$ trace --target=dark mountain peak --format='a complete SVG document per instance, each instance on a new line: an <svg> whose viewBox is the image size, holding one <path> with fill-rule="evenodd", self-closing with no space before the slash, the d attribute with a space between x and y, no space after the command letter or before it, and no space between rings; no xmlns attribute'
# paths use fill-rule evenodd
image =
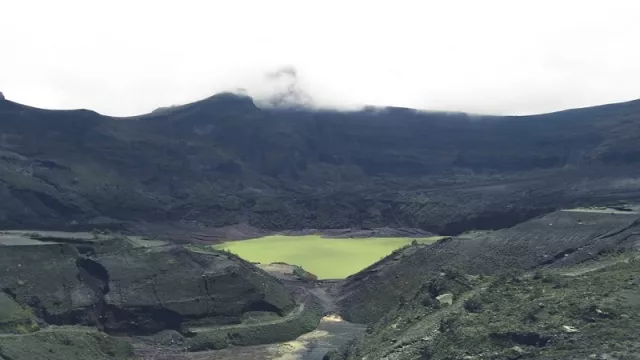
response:
<svg viewBox="0 0 640 360"><path fill-rule="evenodd" d="M171 106L160 107L153 110L150 114L154 114L155 115L160 114L164 114L169 113L174 110L184 105L169 105Z"/></svg>
<svg viewBox="0 0 640 360"><path fill-rule="evenodd" d="M253 100L250 96L231 92L222 92L201 100L183 105L174 105L166 107L160 107L151 112L152 115L158 115L171 114L183 110L192 110L196 109L201 110L221 112L232 111L252 111L258 109Z"/></svg>
<svg viewBox="0 0 640 360"><path fill-rule="evenodd" d="M5 100L5 98L2 92L0 92L0 101L3 100Z"/></svg>
<svg viewBox="0 0 640 360"><path fill-rule="evenodd" d="M230 92L222 92L200 101L201 103L227 106L256 107L253 98L247 95L234 93Z"/></svg>

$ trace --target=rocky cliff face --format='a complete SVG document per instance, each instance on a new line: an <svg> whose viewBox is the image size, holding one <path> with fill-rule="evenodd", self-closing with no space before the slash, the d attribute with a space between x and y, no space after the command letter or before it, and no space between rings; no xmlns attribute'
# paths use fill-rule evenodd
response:
<svg viewBox="0 0 640 360"><path fill-rule="evenodd" d="M17 304L31 311L42 321L50 325L91 325L115 334L147 335L168 329L180 331L191 323L216 325L240 323L243 314L254 311L284 315L294 307L294 301L288 290L274 278L234 256L217 252L201 253L174 246L153 247L136 245L128 240L121 239L93 245L76 245L67 243L3 246L0 252L0 289Z"/></svg>
<svg viewBox="0 0 640 360"><path fill-rule="evenodd" d="M608 203L640 197L640 155L636 145L640 139L640 101L526 117L490 117L424 112L392 108L347 112L258 109L249 97L221 94L205 100L134 118L114 119L85 110L53 111L32 108L8 101L0 102L0 228L125 226L132 219L154 222L180 221L215 227L241 223L269 229L335 228L395 226L417 227L434 232L453 234L474 228L492 228L509 226L553 209L584 203Z"/></svg>

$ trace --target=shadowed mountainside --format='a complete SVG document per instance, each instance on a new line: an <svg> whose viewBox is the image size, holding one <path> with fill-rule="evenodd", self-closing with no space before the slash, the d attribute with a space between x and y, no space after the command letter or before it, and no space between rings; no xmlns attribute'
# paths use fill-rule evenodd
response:
<svg viewBox="0 0 640 360"><path fill-rule="evenodd" d="M164 241L146 240L142 238L57 232L37 233L2 231L0 237L0 359L14 360L31 359L53 360L64 359L134 359L134 348L142 344L158 349L169 347L177 351L199 351L237 346L257 345L289 341L316 328L324 311L322 303L308 292L296 289L232 254L203 247L175 245Z"/></svg>
<svg viewBox="0 0 640 360"><path fill-rule="evenodd" d="M295 307L291 293L272 277L233 255L213 251L205 253L194 251L179 246L147 244L144 240L141 244L126 238L65 243L68 239L60 238L61 242L26 243L0 246L0 260L4 265L0 271L0 293L8 296L20 306L31 311L46 325L85 325L95 327L113 334L140 335L154 334L163 330L185 331L189 327L204 324L215 326L241 323L242 316L251 311L270 312L282 317Z"/></svg>
<svg viewBox="0 0 640 360"><path fill-rule="evenodd" d="M468 230L506 227L557 208L585 204L612 203L640 198L640 101L524 117L473 116L459 113L420 112L401 108L368 109L352 112L259 109L249 97L221 93L208 99L131 118L110 118L87 110L57 111L37 109L0 99L0 228L63 228L125 226L133 222L162 223L176 222L217 227L241 223L265 229L412 227L453 235Z"/></svg>

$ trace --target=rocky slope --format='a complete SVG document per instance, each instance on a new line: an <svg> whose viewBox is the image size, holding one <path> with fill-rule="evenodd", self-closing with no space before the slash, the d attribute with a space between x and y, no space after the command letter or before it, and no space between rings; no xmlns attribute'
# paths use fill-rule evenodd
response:
<svg viewBox="0 0 640 360"><path fill-rule="evenodd" d="M456 237L444 239L430 246L412 246L401 250L357 274L350 277L339 287L340 303L344 317L348 320L367 323L375 322L399 303L404 302L414 289L420 288L428 279L452 268L475 275L489 275L511 272L531 271L535 269L561 267L578 264L596 258L602 254L632 249L640 249L640 214L636 208L629 208L627 212L613 209L581 209L557 211L522 223L510 228L486 232L475 232Z"/></svg>
<svg viewBox="0 0 640 360"><path fill-rule="evenodd" d="M158 241L90 234L2 232L0 238L0 358L12 360L27 359L127 359L133 357L133 349L127 340L106 335L147 337L162 344L168 333L183 344L183 348L221 348L233 344L255 344L290 340L316 327L322 312L312 299L299 300L281 281L233 255L212 250L203 251Z"/></svg>
<svg viewBox="0 0 640 360"><path fill-rule="evenodd" d="M419 228L437 233L456 234L469 229L505 227L560 207L632 200L640 197L640 153L636 145L640 139L640 101L527 117L490 117L451 113L433 113L394 108L347 112L258 109L250 98L228 94L220 94L198 102L134 118L114 119L87 110L53 111L33 108L5 100L0 101L0 228L89 228L110 226L151 232L168 224L217 227L241 223L264 229L400 227Z"/></svg>
<svg viewBox="0 0 640 360"><path fill-rule="evenodd" d="M137 246L126 239L116 239L89 245L58 243L19 246L19 245L0 247L0 289L20 305L32 311L48 325L91 325L115 334L149 334L168 329L181 331L191 323L226 324L240 322L243 314L252 311L270 312L282 316L294 308L294 301L288 290L272 277L249 264L231 255L220 253L196 253L180 247L168 246Z"/></svg>
<svg viewBox="0 0 640 360"><path fill-rule="evenodd" d="M350 278L335 288L341 313L349 320L369 323L367 334L363 340L352 343L328 355L327 360L366 359L402 360L407 359L634 359L640 358L640 317L640 207L630 206L622 208L586 208L557 211L502 230L474 232L442 240L431 246L412 245L400 250Z"/></svg>
<svg viewBox="0 0 640 360"><path fill-rule="evenodd" d="M0 336L0 360L60 360L64 359L85 360L131 360L135 359L132 346L126 340L110 336L89 328L62 327L54 329L16 336Z"/></svg>
<svg viewBox="0 0 640 360"><path fill-rule="evenodd" d="M640 258L637 251L601 257L577 267L522 273L514 272L497 276L477 277L458 272L448 272L426 279L424 285L405 293L406 300L393 306L390 311L370 326L364 339L350 344L326 356L325 360L368 359L393 360L416 359L423 360L458 359L477 360L481 359L502 360L529 359L640 359Z"/></svg>
<svg viewBox="0 0 640 360"><path fill-rule="evenodd" d="M205 241L219 233L205 228L228 226L258 234L269 230L351 229L360 235L385 226L456 235L471 229L502 229L495 231L478 231L447 238L431 246L409 246L334 287L339 310L348 320L371 324L367 338L329 356L339 359L493 359L627 356L637 352L637 263L631 255L626 262L610 254L640 249L639 207L618 205L640 199L640 101L527 117L493 117L421 112L405 109L370 109L354 112L258 109L249 98L222 93L202 101L133 118L114 119L85 110L57 111L37 109L0 99L0 228L81 229L113 227L131 232L168 235L187 231ZM0 240L0 360L79 358L126 359L133 355L130 344L110 335L128 335L140 340L196 351L290 339L317 326L322 309L312 297L296 299L283 283L233 255L137 238L112 238L90 233L70 238L51 232L32 234L5 232ZM597 271L568 268L604 259L611 255L613 266ZM618 204L617 208L554 211L573 205ZM526 308L531 300L544 306Z"/></svg>

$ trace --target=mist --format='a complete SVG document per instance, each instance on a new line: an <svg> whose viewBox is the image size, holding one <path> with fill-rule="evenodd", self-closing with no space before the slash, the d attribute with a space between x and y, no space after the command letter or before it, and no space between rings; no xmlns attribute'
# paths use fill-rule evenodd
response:
<svg viewBox="0 0 640 360"><path fill-rule="evenodd" d="M224 91L241 92L253 97L259 106L302 106L314 108L355 109L366 105L391 106L488 114L533 114L640 98L640 51L635 44L640 33L639 2L616 0L606 2L584 1L451 1L345 2L331 1L256 1L214 2L189 0L178 3L116 0L101 4L76 0L3 2L0 26L4 46L0 58L0 89L7 99L43 108L88 108L107 115L126 116L150 112L155 108L191 102Z"/></svg>

